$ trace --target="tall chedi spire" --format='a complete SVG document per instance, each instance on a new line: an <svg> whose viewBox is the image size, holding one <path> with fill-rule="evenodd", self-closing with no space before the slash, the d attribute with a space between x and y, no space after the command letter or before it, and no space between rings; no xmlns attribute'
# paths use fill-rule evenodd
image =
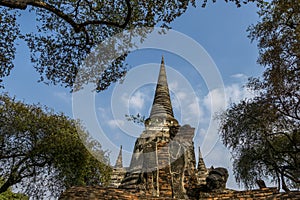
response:
<svg viewBox="0 0 300 200"><path fill-rule="evenodd" d="M151 125L151 121L159 121L163 122L167 125L178 124L177 120L174 117L171 101L170 96L169 89L167 81L166 70L165 68L164 57L162 57L159 74L156 88L153 102L152 107L149 118L146 121L146 125Z"/></svg>
<svg viewBox="0 0 300 200"><path fill-rule="evenodd" d="M142 191L146 194L158 197L180 199L185 199L187 190L197 183L197 176L193 138L195 129L188 125L180 126L174 117L167 80L164 58L162 57L154 98L149 118L145 122L145 128L140 136L136 140L129 168L119 188Z"/></svg>

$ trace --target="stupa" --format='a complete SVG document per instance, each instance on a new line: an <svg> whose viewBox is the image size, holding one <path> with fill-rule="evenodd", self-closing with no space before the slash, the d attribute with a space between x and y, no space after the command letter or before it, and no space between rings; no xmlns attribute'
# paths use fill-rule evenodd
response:
<svg viewBox="0 0 300 200"><path fill-rule="evenodd" d="M145 121L145 128L140 137L136 140L130 165L127 169L120 167L120 154L117 160L116 167L114 168L113 177L124 177L121 181L117 182L120 178L113 179L113 185L124 189L141 191L152 196L162 197L185 198L190 190L200 185L205 185L206 177L208 174L208 170L205 165L199 147L199 157L198 168L196 168L196 163L194 145L193 141L195 129L189 125L180 125L174 116L167 79L164 58L162 57L159 74L150 115ZM118 173L126 171L125 173Z"/></svg>
<svg viewBox="0 0 300 200"><path fill-rule="evenodd" d="M276 187L270 188L263 186L256 190L238 191L226 189L226 182L228 177L228 173L227 169L220 167L207 169L199 147L199 157L197 167L196 165L195 152L193 139L195 129L189 125L183 125L182 127L174 117L168 85L164 60L162 57L157 85L149 118L145 120L145 128L140 137L136 140L130 165L129 167L124 167L122 161L122 145L116 163L113 168L111 179L111 185L108 187L100 185L94 186L78 186L70 188L61 194L59 200L79 200L83 199L94 200L106 200L110 199L129 200L151 199L152 200L181 199L202 200L221 199L228 199L251 200L256 199L260 200L269 199L300 199L300 191L280 193Z"/></svg>

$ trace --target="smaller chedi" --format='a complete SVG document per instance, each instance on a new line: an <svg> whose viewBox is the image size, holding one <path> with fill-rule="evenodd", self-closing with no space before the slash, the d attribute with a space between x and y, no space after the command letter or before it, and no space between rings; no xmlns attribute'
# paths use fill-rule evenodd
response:
<svg viewBox="0 0 300 200"><path fill-rule="evenodd" d="M145 120L145 128L140 137L136 140L130 165L128 168L124 168L122 162L122 147L113 170L111 186L122 189L126 189L131 191L135 191L148 196L184 199L188 198L197 190L210 191L221 190L225 189L228 173L225 168L208 169L206 168L199 146L199 157L197 167L196 165L195 152L193 139L195 129L189 125L183 125L182 127L174 117L169 91L164 61L163 57L162 59L158 79L153 102L149 118Z"/></svg>

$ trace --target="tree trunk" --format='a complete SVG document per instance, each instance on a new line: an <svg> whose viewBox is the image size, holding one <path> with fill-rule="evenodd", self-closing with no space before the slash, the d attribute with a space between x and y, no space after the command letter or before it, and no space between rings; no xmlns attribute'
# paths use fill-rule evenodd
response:
<svg viewBox="0 0 300 200"><path fill-rule="evenodd" d="M290 191L285 182L284 175L283 171L281 174L282 185L282 189L286 192L289 192Z"/></svg>
<svg viewBox="0 0 300 200"><path fill-rule="evenodd" d="M281 188L281 183L280 185L281 182L279 174L277 170L275 170L276 175L277 179L277 183L278 185L277 188L279 192Z"/></svg>
<svg viewBox="0 0 300 200"><path fill-rule="evenodd" d="M9 187L13 185L13 180L12 182L11 178L7 179L7 180L0 188L0 194L6 192L9 188Z"/></svg>

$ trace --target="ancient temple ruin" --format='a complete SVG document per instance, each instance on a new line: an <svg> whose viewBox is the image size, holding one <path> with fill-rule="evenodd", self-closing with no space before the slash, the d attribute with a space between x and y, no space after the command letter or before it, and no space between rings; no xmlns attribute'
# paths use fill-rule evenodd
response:
<svg viewBox="0 0 300 200"><path fill-rule="evenodd" d="M251 200L256 199L260 200L269 199L300 199L300 192L281 193L275 188L270 188L264 187L256 190L238 191L226 189L226 182L228 177L228 173L226 169L221 167L215 168L206 168L199 146L199 155L197 167L196 165L195 152L193 140L195 129L189 125L180 125L174 117L169 91L164 61L162 57L158 80L152 107L149 118L145 122L145 129L135 143L132 159L129 167L124 167L122 161L122 146L114 167L111 178L111 185L108 187L99 186L73 187L67 190L60 196L59 200L79 200L83 199L104 200L110 199L129 200L149 199L153 200L180 199L210 200L213 199L236 199Z"/></svg>
<svg viewBox="0 0 300 200"><path fill-rule="evenodd" d="M164 60L162 57L158 79L153 102L149 118L145 120L145 129L136 141L130 165L126 170L122 165L121 160L121 150L115 166L112 177L112 186L130 190L137 190L153 196L161 197L186 198L193 189L200 186L205 186L209 171L206 167L199 148L199 160L196 168L195 152L193 139L195 129L189 125L183 125L182 127L174 117L168 85Z"/></svg>

